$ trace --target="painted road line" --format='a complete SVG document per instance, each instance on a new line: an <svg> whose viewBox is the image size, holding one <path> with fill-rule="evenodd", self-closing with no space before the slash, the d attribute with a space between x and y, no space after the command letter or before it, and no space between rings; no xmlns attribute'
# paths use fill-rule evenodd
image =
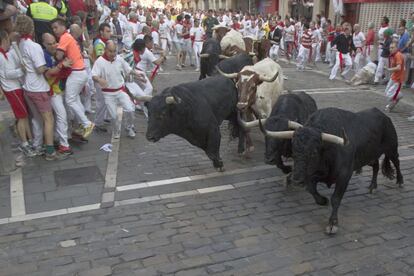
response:
<svg viewBox="0 0 414 276"><path fill-rule="evenodd" d="M216 177L233 175L238 174L263 170L274 168L274 166L268 165L262 165L253 167L250 168L238 169L230 171L218 172L207 174L190 176L167 179L154 181L144 182L133 184L121 186L117 186L116 189L118 191L124 191L133 190L151 187L158 186L169 185L179 183L187 182L197 180L202 180Z"/></svg>
<svg viewBox="0 0 414 276"><path fill-rule="evenodd" d="M52 217L62 215L76 213L84 212L94 210L96 210L100 208L100 204L98 203L96 204L86 205L61 209L30 214L21 215L8 218L0 219L0 225L9 223L23 221L27 221L42 218Z"/></svg>
<svg viewBox="0 0 414 276"><path fill-rule="evenodd" d="M19 168L10 173L10 190L11 212L11 217L25 215L26 213L25 205L24 192L22 176L22 170L23 169Z"/></svg>
<svg viewBox="0 0 414 276"><path fill-rule="evenodd" d="M114 190L116 186L117 173L118 163L118 159L120 143L120 138L115 139L113 131L111 138L112 150L109 154L107 162L107 167L105 177L105 183L101 201L102 204L106 207L112 206L115 199L115 194ZM117 123L121 128L122 133L122 124L123 110L120 106L117 109Z"/></svg>
<svg viewBox="0 0 414 276"><path fill-rule="evenodd" d="M233 184L229 184L214 186L206 188L202 188L193 190L189 190L181 192L171 193L145 197L115 201L115 206L122 206L139 203L146 202L150 202L157 201L163 199L168 199L182 197L186 196L201 195L211 193L224 191L228 190L232 190L248 186L264 184L276 181L282 180L284 176L275 176L277 177L272 177L253 180L240 183Z"/></svg>

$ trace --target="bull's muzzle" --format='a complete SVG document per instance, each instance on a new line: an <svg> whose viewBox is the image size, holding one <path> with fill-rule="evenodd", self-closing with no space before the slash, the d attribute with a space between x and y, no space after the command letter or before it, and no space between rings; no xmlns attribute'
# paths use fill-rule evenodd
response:
<svg viewBox="0 0 414 276"><path fill-rule="evenodd" d="M241 110L245 109L248 105L248 103L246 102L241 102L237 103L237 108Z"/></svg>
<svg viewBox="0 0 414 276"><path fill-rule="evenodd" d="M146 135L146 139L151 142L156 142L160 140L160 138L158 138L152 135L147 133Z"/></svg>

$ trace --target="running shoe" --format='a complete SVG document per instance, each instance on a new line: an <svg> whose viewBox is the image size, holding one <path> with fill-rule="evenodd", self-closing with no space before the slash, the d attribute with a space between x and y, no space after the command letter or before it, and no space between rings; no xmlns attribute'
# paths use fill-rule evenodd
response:
<svg viewBox="0 0 414 276"><path fill-rule="evenodd" d="M83 134L82 135L83 138L86 138L90 136L95 126L95 124L94 123L90 123L89 126L85 127L84 130Z"/></svg>

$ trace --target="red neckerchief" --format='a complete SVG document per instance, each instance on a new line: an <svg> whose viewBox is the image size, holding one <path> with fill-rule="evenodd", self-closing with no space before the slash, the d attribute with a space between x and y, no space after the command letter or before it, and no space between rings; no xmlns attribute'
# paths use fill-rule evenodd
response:
<svg viewBox="0 0 414 276"><path fill-rule="evenodd" d="M137 20L135 19L133 20L129 19L128 21L133 23L137 23Z"/></svg>
<svg viewBox="0 0 414 276"><path fill-rule="evenodd" d="M4 56L7 61L8 59L7 54L7 50L6 52L3 48L0 47L0 53L4 55L2 56Z"/></svg>
<svg viewBox="0 0 414 276"><path fill-rule="evenodd" d="M29 34L24 34L26 35L21 35L20 38L26 40L31 39L29 40L33 40L33 36Z"/></svg>
<svg viewBox="0 0 414 276"><path fill-rule="evenodd" d="M395 57L398 52L399 54L399 50L396 51L396 52L392 54L390 52L390 56L388 57L393 58Z"/></svg>
<svg viewBox="0 0 414 276"><path fill-rule="evenodd" d="M102 37L99 35L97 38L101 40L102 40L102 42L106 44L106 42L109 40Z"/></svg>
<svg viewBox="0 0 414 276"><path fill-rule="evenodd" d="M157 32L158 34L158 29L157 29L153 27L151 28L151 32Z"/></svg>
<svg viewBox="0 0 414 276"><path fill-rule="evenodd" d="M115 57L113 60L110 60L110 59L106 54L105 52L102 56L103 58L112 63L113 62L115 61Z"/></svg>
<svg viewBox="0 0 414 276"><path fill-rule="evenodd" d="M138 51L133 50L134 62L136 64L138 64L141 60L140 55Z"/></svg>
<svg viewBox="0 0 414 276"><path fill-rule="evenodd" d="M385 23L380 25L382 26L380 27L385 28L389 26L387 25L389 24Z"/></svg>
<svg viewBox="0 0 414 276"><path fill-rule="evenodd" d="M276 26L269 26L270 32L273 32L275 30Z"/></svg>

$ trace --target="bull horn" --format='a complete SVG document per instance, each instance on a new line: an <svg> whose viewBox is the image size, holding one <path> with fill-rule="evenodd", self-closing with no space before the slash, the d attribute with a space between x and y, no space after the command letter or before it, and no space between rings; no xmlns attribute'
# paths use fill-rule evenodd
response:
<svg viewBox="0 0 414 276"><path fill-rule="evenodd" d="M154 97L150 96L135 96L134 99L141 102L147 102L152 101L150 100Z"/></svg>
<svg viewBox="0 0 414 276"><path fill-rule="evenodd" d="M238 121L241 126L245 129L248 128L252 128L258 126L260 122L259 123L259 119L247 122L242 119L240 115L240 112L237 112ZM262 120L263 124L266 120L266 118Z"/></svg>
<svg viewBox="0 0 414 276"><path fill-rule="evenodd" d="M277 71L275 75L269 78L268 76L267 78L265 77L260 75L259 78L261 81L266 82L272 82L276 80L279 74L279 71Z"/></svg>
<svg viewBox="0 0 414 276"><path fill-rule="evenodd" d="M288 121L288 128L291 129L295 129L295 130L302 127L302 126L301 124L294 121Z"/></svg>
<svg viewBox="0 0 414 276"><path fill-rule="evenodd" d="M201 59L202 58L207 58L211 55L207 53L204 53L199 55Z"/></svg>
<svg viewBox="0 0 414 276"><path fill-rule="evenodd" d="M228 59L229 57L225 55L220 54L219 57L221 59Z"/></svg>
<svg viewBox="0 0 414 276"><path fill-rule="evenodd" d="M264 130L266 136L279 139L292 139L293 136L295 131L270 131Z"/></svg>
<svg viewBox="0 0 414 276"><path fill-rule="evenodd" d="M237 78L238 74L239 73L226 73L222 72L218 66L216 65L215 67L218 72L222 75L227 78L233 79Z"/></svg>
<svg viewBox="0 0 414 276"><path fill-rule="evenodd" d="M256 53L252 52L250 52L249 55L252 56L256 56Z"/></svg>
<svg viewBox="0 0 414 276"><path fill-rule="evenodd" d="M173 96L167 96L165 99L166 104L177 104L181 102L180 98L179 100L179 97L177 101L176 98Z"/></svg>
<svg viewBox="0 0 414 276"><path fill-rule="evenodd" d="M338 136L330 134L324 133L321 134L322 141L328 142L340 145L345 145L345 140L342 138Z"/></svg>

